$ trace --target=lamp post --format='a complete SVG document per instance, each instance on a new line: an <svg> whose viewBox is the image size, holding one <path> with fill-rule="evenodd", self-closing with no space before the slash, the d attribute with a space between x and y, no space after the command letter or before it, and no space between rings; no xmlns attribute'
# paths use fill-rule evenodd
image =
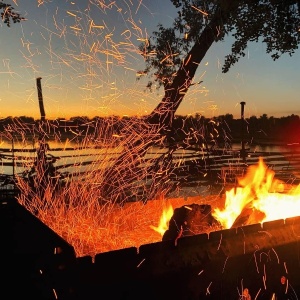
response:
<svg viewBox="0 0 300 300"><path fill-rule="evenodd" d="M245 124L244 111L244 107L246 104L246 102L242 101L244 102L240 102L241 108L241 123L242 121L241 128L241 139L242 137L241 146L242 146L241 153L242 158L244 163L246 162L246 158L245 143L244 134L245 136Z"/></svg>

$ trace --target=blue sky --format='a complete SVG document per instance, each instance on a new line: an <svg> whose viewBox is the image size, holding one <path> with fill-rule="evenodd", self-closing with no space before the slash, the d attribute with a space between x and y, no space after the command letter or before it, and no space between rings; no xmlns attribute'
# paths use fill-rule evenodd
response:
<svg viewBox="0 0 300 300"><path fill-rule="evenodd" d="M151 92L145 90L146 80L136 81L136 71L144 69L143 58L137 53L137 47L143 39L147 38L160 22L171 24L176 12L169 0L118 0L113 2L92 0L88 1L76 0L6 0L28 19L20 24L14 24L8 29L3 23L0 28L0 106L0 118L25 115L39 118L39 111L36 87L36 77L42 77L43 95L47 119L76 116L143 115L151 112L162 98L163 90ZM300 115L299 91L300 50L291 57L285 55L275 62L265 52L265 46L260 43L249 44L246 57L242 58L227 74L222 74L221 69L224 57L230 51L230 38L225 38L225 42L220 42L213 45L199 67L195 77L195 81L203 80L203 84L191 87L177 112L182 115L199 113L207 117L229 113L236 117L240 116L240 101L246 101L245 114L246 118L254 115L259 116L265 113L269 116L279 117L294 114ZM115 4L104 6L104 2Z"/></svg>

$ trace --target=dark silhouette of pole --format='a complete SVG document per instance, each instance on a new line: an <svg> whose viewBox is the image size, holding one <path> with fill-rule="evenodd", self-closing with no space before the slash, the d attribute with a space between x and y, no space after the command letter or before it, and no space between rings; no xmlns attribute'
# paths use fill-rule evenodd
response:
<svg viewBox="0 0 300 300"><path fill-rule="evenodd" d="M39 104L41 119L40 119L38 131L39 131L39 146L37 150L36 165L35 163L36 173L36 184L35 188L39 193L41 200L44 200L45 192L46 188L49 183L48 171L49 167L47 160L47 155L48 145L45 139L45 132L46 116L44 107L42 90L41 83L41 77L37 77L36 80L38 96L38 100Z"/></svg>
<svg viewBox="0 0 300 300"><path fill-rule="evenodd" d="M39 77L37 79L36 77L37 90L38 94L39 108L40 108L41 120L42 122L45 121L45 112L43 100L42 90L41 83L41 79L43 78Z"/></svg>
<svg viewBox="0 0 300 300"><path fill-rule="evenodd" d="M14 141L14 137L12 134L12 154L13 170L13 177L14 187L15 185L15 154Z"/></svg>
<svg viewBox="0 0 300 300"><path fill-rule="evenodd" d="M242 141L241 140L242 145L241 154L244 164L246 162L246 158L245 143L245 124L244 111L244 107L246 104L246 102L240 102L241 106L241 120L242 124L241 125L241 135Z"/></svg>

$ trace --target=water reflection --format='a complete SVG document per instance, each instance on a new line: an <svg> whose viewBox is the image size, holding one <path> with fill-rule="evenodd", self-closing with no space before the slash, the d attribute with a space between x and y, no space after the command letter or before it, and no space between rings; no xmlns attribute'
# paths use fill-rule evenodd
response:
<svg viewBox="0 0 300 300"><path fill-rule="evenodd" d="M47 153L48 157L53 159L56 168L61 172L78 172L82 173L96 168L100 170L109 166L111 160L121 153L123 150L122 146L116 147L104 147L103 145L92 143L88 143L81 144L75 141L65 140L66 141L50 140L46 142L49 146ZM38 142L13 142L3 139L0 143L0 154L1 158L0 167L0 174L4 175L21 174L30 168L36 159L37 155L36 151L39 146ZM282 154L297 155L300 151L300 145L298 144L274 145L265 144L255 145L251 145L246 151L253 154L262 152L268 154ZM207 152L201 150L195 150L179 149L174 152L173 158L174 162L179 162L183 160L188 161L194 161L206 157ZM159 157L168 151L168 148L151 147L144 159ZM232 144L231 150L226 149L226 154L234 153L238 156L241 149L241 143ZM219 155L224 154L220 151Z"/></svg>

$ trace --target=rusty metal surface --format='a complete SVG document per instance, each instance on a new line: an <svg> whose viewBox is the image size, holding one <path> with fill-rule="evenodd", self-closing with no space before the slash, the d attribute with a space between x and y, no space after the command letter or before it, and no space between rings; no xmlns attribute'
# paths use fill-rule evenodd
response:
<svg viewBox="0 0 300 300"><path fill-rule="evenodd" d="M76 283L77 289L77 299L83 299L85 294L89 299L98 299L94 296L104 291L110 293L111 299L240 299L243 289L248 288L253 299L271 299L281 287L280 278L283 274L287 277L292 295L289 299L298 299L300 292L300 249L299 245L300 229L300 218L291 218L291 219L269 222L262 225L258 224L232 229L214 232L208 235L204 234L180 238L176 246L173 240L140 246L139 250L132 248L97 255L94 263L78 264Z"/></svg>

